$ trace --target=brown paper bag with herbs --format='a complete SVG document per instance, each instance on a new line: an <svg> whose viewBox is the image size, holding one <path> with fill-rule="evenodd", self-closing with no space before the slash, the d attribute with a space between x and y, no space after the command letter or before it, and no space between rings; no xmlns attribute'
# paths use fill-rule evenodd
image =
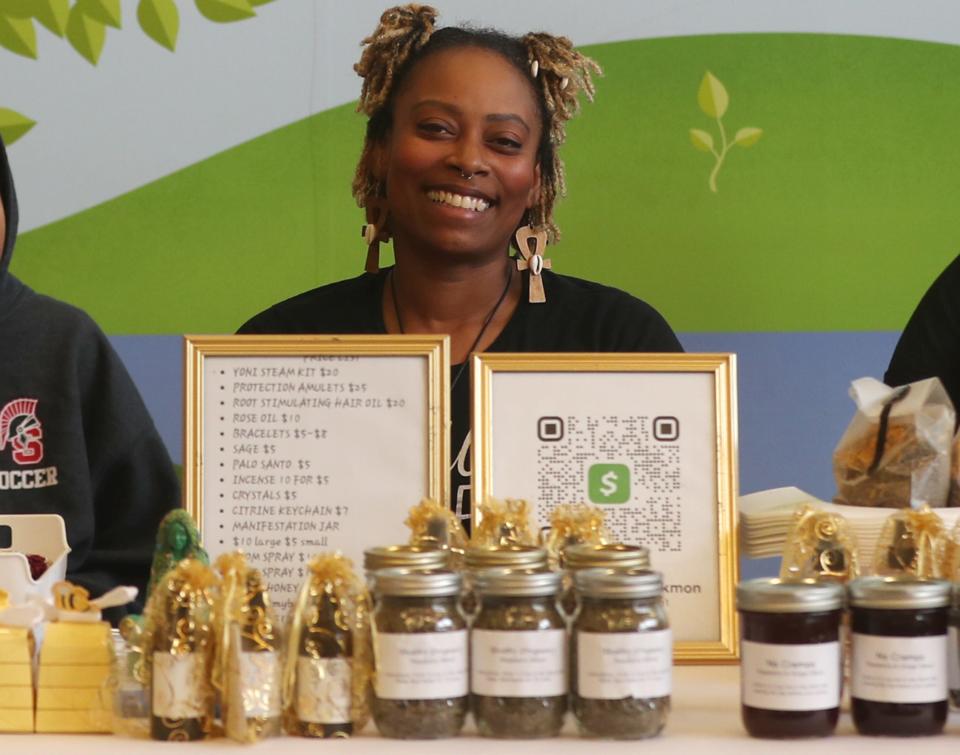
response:
<svg viewBox="0 0 960 755"><path fill-rule="evenodd" d="M841 504L875 507L899 508L942 507L946 505L950 476L950 456L955 415L951 401L938 378L932 378L897 388L889 388L873 378L863 378L853 382L850 393L857 405L857 411L834 451L833 466L837 489L835 501Z"/></svg>

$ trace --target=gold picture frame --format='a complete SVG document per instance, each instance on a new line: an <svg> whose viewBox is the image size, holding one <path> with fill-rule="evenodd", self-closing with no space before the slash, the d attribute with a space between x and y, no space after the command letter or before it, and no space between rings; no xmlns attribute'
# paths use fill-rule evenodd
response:
<svg viewBox="0 0 960 755"><path fill-rule="evenodd" d="M738 470L737 451L736 359L734 354L528 353L483 353L472 357L473 474L474 502L494 497L532 500L542 526L552 504L586 502L600 505L625 528L640 529L645 525L630 513L655 510L661 539L664 553L651 546L653 568L663 568L675 639L674 659L679 663L735 664L739 657L738 618L734 599L739 570L736 512ZM697 518L703 506L709 506L711 529L705 533ZM704 609L717 615L714 622L703 622ZM687 457L710 469L703 475L694 461L684 464ZM597 459L627 463L594 463ZM473 506L476 527L479 506ZM566 493L571 500L557 498Z"/></svg>
<svg viewBox="0 0 960 755"><path fill-rule="evenodd" d="M403 522L409 509L424 497L448 500L450 442L449 337L435 335L262 335L184 336L185 441L184 506L197 521L211 557L241 547L254 565L263 570L282 612L303 577L306 559L320 550L342 550L359 565L363 548L405 541L409 537ZM369 516L369 507L376 507L378 516Z"/></svg>

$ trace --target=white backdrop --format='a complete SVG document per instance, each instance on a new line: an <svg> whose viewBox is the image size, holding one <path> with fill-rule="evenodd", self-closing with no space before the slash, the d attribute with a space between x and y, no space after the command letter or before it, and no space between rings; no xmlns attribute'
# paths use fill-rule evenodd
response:
<svg viewBox="0 0 960 755"><path fill-rule="evenodd" d="M356 98L360 83L351 68L359 54L359 40L373 29L388 0L279 0L257 8L259 17L234 24L216 24L203 19L189 0L179 1L181 24L177 48L173 54L148 39L136 25L136 0L123 0L124 29L107 29L107 41L98 66L90 66L66 43L40 28L38 60L28 60L0 48L0 107L12 108L39 122L10 154L23 204L22 230L26 231L89 208L259 135ZM746 32L815 32L897 37L953 43L960 41L960 5L953 0L762 0L600 0L590 3L561 0L490 0L482 4L460 0L437 1L443 25L469 21L517 32L541 29L568 35L578 44L664 36Z"/></svg>

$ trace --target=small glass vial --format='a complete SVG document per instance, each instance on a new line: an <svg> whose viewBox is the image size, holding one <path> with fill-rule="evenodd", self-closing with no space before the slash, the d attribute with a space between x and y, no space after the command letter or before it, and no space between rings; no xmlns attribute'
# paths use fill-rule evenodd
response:
<svg viewBox="0 0 960 755"><path fill-rule="evenodd" d="M456 736L462 728L468 708L468 636L466 620L459 607L461 576L448 570L420 571L387 569L376 572L376 602L372 620L374 659L374 676L369 695L371 711L378 730L385 737L404 739L436 739Z"/></svg>
<svg viewBox="0 0 960 755"><path fill-rule="evenodd" d="M583 736L617 739L637 739L655 736L663 729L669 712L672 675L672 636L662 598L663 577L654 571L622 571L598 569L584 569L575 574L575 586L579 601L579 609L574 620L571 641L571 705Z"/></svg>
<svg viewBox="0 0 960 755"><path fill-rule="evenodd" d="M852 618L852 656L851 709L854 723L859 733L870 735L916 736L940 734L944 726L948 709L947 657L948 653L948 611L951 600L951 583L945 580L904 577L864 577L851 582L848 587Z"/></svg>
<svg viewBox="0 0 960 755"><path fill-rule="evenodd" d="M778 579L763 578L741 582L737 588L737 602L741 617L741 714L744 727L751 736L777 739L830 736L834 731L839 717L842 669L842 658L840 629L844 603L844 588L841 584L822 582L785 582Z"/></svg>
<svg viewBox="0 0 960 755"><path fill-rule="evenodd" d="M960 583L954 583L952 593L952 600L948 618L948 684L950 700L954 707L960 706Z"/></svg>
<svg viewBox="0 0 960 755"><path fill-rule="evenodd" d="M557 736L562 726L567 705L567 658L565 621L556 604L561 582L561 574L547 571L490 569L476 573L476 584L480 605L471 633L471 691L474 717L481 736L517 739L528 739Z"/></svg>

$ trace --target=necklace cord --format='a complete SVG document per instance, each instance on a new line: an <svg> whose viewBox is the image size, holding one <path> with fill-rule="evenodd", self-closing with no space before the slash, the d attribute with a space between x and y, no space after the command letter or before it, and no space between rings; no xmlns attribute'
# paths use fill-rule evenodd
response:
<svg viewBox="0 0 960 755"><path fill-rule="evenodd" d="M505 299L512 283L513 267L508 265L508 274L505 286L495 304L486 316L478 333L467 353L467 358L458 370L451 383L451 393L462 376L469 362L469 357L476 349L486 331ZM390 273L390 286L394 312L400 333L405 334L405 329L399 307L395 281L395 268Z"/></svg>

